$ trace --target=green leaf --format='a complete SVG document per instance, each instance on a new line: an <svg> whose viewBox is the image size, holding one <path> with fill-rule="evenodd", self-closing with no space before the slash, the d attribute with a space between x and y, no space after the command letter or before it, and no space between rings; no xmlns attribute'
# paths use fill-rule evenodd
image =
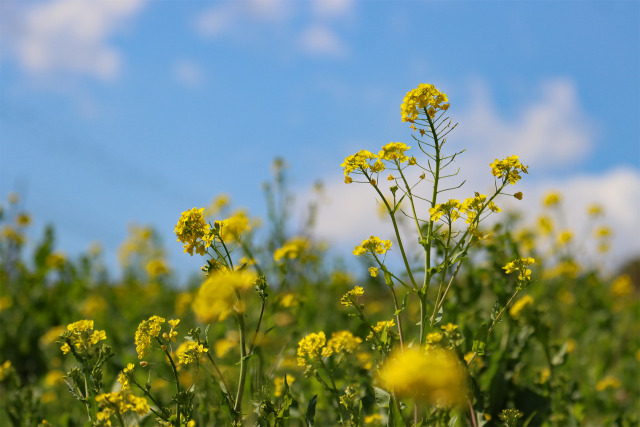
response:
<svg viewBox="0 0 640 427"><path fill-rule="evenodd" d="M309 427L313 427L316 407L317 401L317 395L314 395L310 401L307 407L305 418L306 423Z"/></svg>
<svg viewBox="0 0 640 427"><path fill-rule="evenodd" d="M389 273L385 268L384 270L383 269L384 273L385 282L387 286L392 287L394 286L392 279L391 273Z"/></svg>
<svg viewBox="0 0 640 427"><path fill-rule="evenodd" d="M441 305L436 315L436 317L434 323L434 324L438 324L441 322L443 315L443 306Z"/></svg>
<svg viewBox="0 0 640 427"><path fill-rule="evenodd" d="M455 416L451 418L448 424L448 427L454 427L457 421L458 417L456 416Z"/></svg>
<svg viewBox="0 0 640 427"><path fill-rule="evenodd" d="M485 351L486 344L488 332L488 328L485 322L483 322L482 325L475 335L473 342L472 351L480 355L484 355Z"/></svg>
<svg viewBox="0 0 640 427"><path fill-rule="evenodd" d="M382 389L377 387L373 387L374 391L376 406L384 408L389 407L391 395L388 392Z"/></svg>

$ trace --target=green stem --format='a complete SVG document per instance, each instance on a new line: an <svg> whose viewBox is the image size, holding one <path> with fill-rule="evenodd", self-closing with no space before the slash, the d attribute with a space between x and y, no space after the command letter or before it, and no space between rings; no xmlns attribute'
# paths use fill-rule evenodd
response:
<svg viewBox="0 0 640 427"><path fill-rule="evenodd" d="M176 387L178 398L176 401L176 426L178 427L182 424L180 423L181 418L180 397L181 392L179 379L178 375L177 368L171 355L166 346L161 342L159 338L156 337L160 343L164 346L165 350L164 350L170 362L174 375L176 382Z"/></svg>
<svg viewBox="0 0 640 427"><path fill-rule="evenodd" d="M235 412L239 414L241 410L244 389L248 365L247 359L245 328L243 313L237 311L237 316L239 328L240 340L240 350L241 354L240 367L240 373L237 393L234 408ZM238 291L236 289L236 295L239 302L241 302L241 297Z"/></svg>

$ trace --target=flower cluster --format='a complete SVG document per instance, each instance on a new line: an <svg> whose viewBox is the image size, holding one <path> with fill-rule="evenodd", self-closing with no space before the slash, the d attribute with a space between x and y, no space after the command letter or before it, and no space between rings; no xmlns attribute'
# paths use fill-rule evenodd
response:
<svg viewBox="0 0 640 427"><path fill-rule="evenodd" d="M342 305L349 307L355 304L356 297L360 296L364 294L364 292L363 288L359 286L355 286L354 288L346 293L342 296L340 301Z"/></svg>
<svg viewBox="0 0 640 427"><path fill-rule="evenodd" d="M152 339L157 337L160 333L163 323L165 323L165 319L154 315L147 320L140 323L135 333L135 337L136 351L140 360L147 354L150 347Z"/></svg>
<svg viewBox="0 0 640 427"><path fill-rule="evenodd" d="M228 219L215 221L214 224L215 230L221 239L226 242L231 241L238 240L241 234L251 230L251 225L245 211L239 210L230 217Z"/></svg>
<svg viewBox="0 0 640 427"><path fill-rule="evenodd" d="M194 248L197 254L202 255L206 254L206 249L211 245L214 237L210 229L210 225L206 223L203 214L204 208L199 209L195 207L188 211L184 211L174 229L174 231L177 236L177 241L183 243L184 252L193 255Z"/></svg>
<svg viewBox="0 0 640 427"><path fill-rule="evenodd" d="M435 222L439 220L443 215L452 222L453 222L460 217L460 213L461 205L460 201L456 199L451 199L447 202L442 204L437 204L432 208L429 209L431 221Z"/></svg>
<svg viewBox="0 0 640 427"><path fill-rule="evenodd" d="M377 254L381 255L386 253L390 249L392 244L390 240L382 240L376 236L372 236L368 239L363 240L362 244L355 247L353 254L357 256L360 256L368 252L372 254Z"/></svg>
<svg viewBox="0 0 640 427"><path fill-rule="evenodd" d="M409 157L404 154L404 152L409 150L411 147L403 143L399 142L391 142L391 143L384 145L378 155L379 159L383 160L392 161L396 161L403 163L409 160Z"/></svg>
<svg viewBox="0 0 640 427"><path fill-rule="evenodd" d="M535 263L535 259L530 257L521 258L508 263L503 268L508 275L517 271L518 275L517 278L521 281L527 281L531 279L531 275L532 271L527 267Z"/></svg>
<svg viewBox="0 0 640 427"><path fill-rule="evenodd" d="M188 341L182 344L181 344L177 351L179 363L183 365L187 365L193 363L198 363L200 359L201 355L208 352L208 348L206 348L201 344L192 341Z"/></svg>
<svg viewBox="0 0 640 427"><path fill-rule="evenodd" d="M492 174L500 179L504 182L508 182L513 185L522 178L519 172L528 173L528 167L521 164L517 155L514 155L502 160L495 159L495 162L490 164Z"/></svg>
<svg viewBox="0 0 640 427"><path fill-rule="evenodd" d="M365 339L366 341L370 341L374 339L374 335L379 337L383 335L396 334L392 330L393 327L395 327L395 323L393 319L386 321L378 321L376 325L372 327L372 331L369 334Z"/></svg>
<svg viewBox="0 0 640 427"><path fill-rule="evenodd" d="M147 401L144 397L138 397L123 389L122 391L110 393L104 393L96 396L96 400L99 410L96 417L99 425L104 426L111 426L110 416L115 415L122 420L121 416L127 412L135 412L141 416L146 415L150 410Z"/></svg>
<svg viewBox="0 0 640 427"><path fill-rule="evenodd" d="M195 299L192 306L197 318L200 322L207 323L217 320L222 321L234 310L238 312L244 311L244 307L239 304L236 304L237 300L236 292L246 290L252 288L257 280L257 276L254 272L247 270L242 270L233 272L223 271L218 271L208 276L201 286Z"/></svg>
<svg viewBox="0 0 640 427"><path fill-rule="evenodd" d="M128 363L126 368L124 368L122 372L118 375L118 381L121 385L121 390L126 390L130 388L130 382L133 375L134 365L135 364L129 363Z"/></svg>
<svg viewBox="0 0 640 427"><path fill-rule="evenodd" d="M103 330L94 330L94 320L81 320L76 322L72 323L67 326L67 332L63 333L60 338L65 342L61 347L62 353L67 354L71 349L70 344L74 347L76 352L81 353L89 353L93 346L97 344L101 340L106 340L106 332Z"/></svg>
<svg viewBox="0 0 640 427"><path fill-rule="evenodd" d="M362 341L359 337L355 337L350 331L344 330L342 331L332 333L332 337L328 341L325 348L322 349L322 356L327 357L332 356L330 355L343 352L346 353L353 353Z"/></svg>
<svg viewBox="0 0 640 427"><path fill-rule="evenodd" d="M443 348L433 347L423 351L418 350L414 348L395 353L388 358L379 373L379 379L386 388L392 390L400 398L407 397L442 407L448 407L460 405L466 402L467 390L467 374L466 370L459 360L455 352Z"/></svg>
<svg viewBox="0 0 640 427"><path fill-rule="evenodd" d="M402 122L408 121L412 122L417 119L420 112L425 110L429 117L433 118L438 110L442 110L446 111L449 107L447 95L439 91L434 85L428 84L419 84L418 87L407 92L402 103L401 108Z"/></svg>
<svg viewBox="0 0 640 427"><path fill-rule="evenodd" d="M368 169L374 172L379 172L384 171L385 167L381 160L374 154L366 150L361 150L357 153L346 157L344 162L340 165L344 169L345 181L347 183L353 182L349 175L353 172L363 172ZM375 162L370 161L375 159Z"/></svg>
<svg viewBox="0 0 640 427"><path fill-rule="evenodd" d="M298 366L304 367L310 365L309 361L317 358L321 356L322 349L326 343L326 337L323 331L316 333L311 333L304 337L298 344L297 356Z"/></svg>
<svg viewBox="0 0 640 427"><path fill-rule="evenodd" d="M279 261L284 258L293 259L297 258L308 248L309 244L308 240L303 237L294 237L289 240L284 244L282 248L278 248L274 253L274 260Z"/></svg>

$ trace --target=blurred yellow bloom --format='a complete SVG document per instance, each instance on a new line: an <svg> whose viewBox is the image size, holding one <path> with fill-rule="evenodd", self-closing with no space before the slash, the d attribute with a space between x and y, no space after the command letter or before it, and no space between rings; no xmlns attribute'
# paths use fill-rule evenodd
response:
<svg viewBox="0 0 640 427"><path fill-rule="evenodd" d="M53 252L48 254L46 258L45 263L49 268L54 269L61 269L64 265L66 261L66 255L62 252Z"/></svg>
<svg viewBox="0 0 640 427"><path fill-rule="evenodd" d="M13 368L12 367L11 361L7 360L1 364L0 367L0 381L4 380L9 374Z"/></svg>
<svg viewBox="0 0 640 427"><path fill-rule="evenodd" d="M188 341L181 344L176 352L178 355L178 360L180 364L185 365L193 363L198 363L203 355L209 351L203 345L196 342Z"/></svg>
<svg viewBox="0 0 640 427"><path fill-rule="evenodd" d="M599 391L603 391L609 388L617 389L621 386L621 382L616 378L612 376L608 376L598 381L596 385L596 390Z"/></svg>
<svg viewBox="0 0 640 427"><path fill-rule="evenodd" d="M509 311L510 315L515 319L519 318L524 309L533 304L534 300L531 296L527 295L521 298L513 304Z"/></svg>
<svg viewBox="0 0 640 427"><path fill-rule="evenodd" d="M205 216L213 216L217 215L225 208L230 205L230 197L226 194L220 194L213 199L210 205L206 208L204 212Z"/></svg>
<svg viewBox="0 0 640 427"><path fill-rule="evenodd" d="M209 275L200 288L197 295L194 300L192 307L199 321L203 323L208 323L214 321L222 321L234 310L237 312L244 312L244 307L237 300L236 291L244 291L253 287L258 276L253 272L246 270L231 272L219 271Z"/></svg>
<svg viewBox="0 0 640 427"><path fill-rule="evenodd" d="M546 194L543 199L543 205L546 207L550 207L558 205L561 202L562 198L559 192L551 191Z"/></svg>
<svg viewBox="0 0 640 427"><path fill-rule="evenodd" d="M344 294L341 298L341 304L348 307L349 306L354 305L357 300L357 297L362 296L364 293L363 287L357 286L351 290Z"/></svg>
<svg viewBox="0 0 640 427"><path fill-rule="evenodd" d="M168 274L169 269L163 259L151 259L146 265L146 269L148 274L152 279L162 275Z"/></svg>
<svg viewBox="0 0 640 427"><path fill-rule="evenodd" d="M141 322L136 330L134 339L136 346L136 351L140 360L147 354L152 343L152 339L157 337L160 333L163 323L165 323L165 319L155 315L146 320Z"/></svg>
<svg viewBox="0 0 640 427"><path fill-rule="evenodd" d="M80 307L80 311L83 315L88 317L92 315L96 315L101 313L105 311L107 307L107 303L103 297L99 295L94 294L88 296L82 303Z"/></svg>
<svg viewBox="0 0 640 427"><path fill-rule="evenodd" d="M217 358L222 358L232 349L237 345L237 340L235 340L228 338L224 338L217 340L214 344L214 351Z"/></svg>
<svg viewBox="0 0 640 427"><path fill-rule="evenodd" d="M631 294L633 290L633 284L631 278L628 274L624 274L615 279L611 284L611 292L614 296L619 298L627 296Z"/></svg>
<svg viewBox="0 0 640 427"><path fill-rule="evenodd" d="M604 209L602 205L598 204L592 204L587 208L587 212L589 216L595 217L600 216L604 214Z"/></svg>
<svg viewBox="0 0 640 427"><path fill-rule="evenodd" d="M16 225L19 227L25 227L31 224L31 218L29 214L25 213L19 213L15 218Z"/></svg>
<svg viewBox="0 0 640 427"><path fill-rule="evenodd" d="M384 388L394 392L400 398L411 398L434 405L442 407L449 407L462 405L466 402L467 392L467 375L466 368L460 363L456 354L452 351L442 348L431 348L423 352L416 349L405 349L404 353L397 351L389 356L379 372L379 379Z"/></svg>
<svg viewBox="0 0 640 427"><path fill-rule="evenodd" d="M367 425L382 426L382 424L383 418L381 414L377 413L375 414L368 415L364 417L364 424Z"/></svg>
<svg viewBox="0 0 640 427"><path fill-rule="evenodd" d="M282 248L277 249L274 253L274 260L279 261L283 258L294 259L299 257L309 246L309 242L307 238L301 237L293 237L284 244Z"/></svg>
<svg viewBox="0 0 640 427"><path fill-rule="evenodd" d="M283 394L284 390L284 383L285 379L283 375L282 377L275 377L274 380L274 395L275 397L279 397ZM286 375L287 384L291 385L295 380L295 377L294 377L290 375Z"/></svg>
<svg viewBox="0 0 640 427"><path fill-rule="evenodd" d="M567 244L572 241L573 237L573 233L572 232L568 230L563 230L559 235L557 240L559 245L562 246Z"/></svg>
<svg viewBox="0 0 640 427"><path fill-rule="evenodd" d="M0 313L4 310L13 306L13 300L10 296L6 295L0 297Z"/></svg>
<svg viewBox="0 0 640 427"><path fill-rule="evenodd" d="M241 234L248 232L252 229L252 227L244 210L238 210L230 217L222 221L215 221L214 225L217 227L220 237L223 241L228 242L240 239Z"/></svg>
<svg viewBox="0 0 640 427"><path fill-rule="evenodd" d="M193 299L191 292L183 292L176 295L175 305L175 309L176 315L181 316L184 314L192 303Z"/></svg>

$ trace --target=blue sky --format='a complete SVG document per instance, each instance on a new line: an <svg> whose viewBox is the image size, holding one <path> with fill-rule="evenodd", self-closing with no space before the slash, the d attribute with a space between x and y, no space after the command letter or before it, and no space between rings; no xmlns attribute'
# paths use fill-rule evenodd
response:
<svg viewBox="0 0 640 427"><path fill-rule="evenodd" d="M390 141L410 141L410 131L400 120L400 104L405 92L423 82L433 83L450 96L452 116L460 125L450 137L452 145L469 149L460 164L468 180L467 193L490 185L487 164L496 157L517 154L532 167L522 187L526 196L521 207L536 212L540 197L549 189L563 190L570 214L578 223L586 204L601 200L616 231L614 258L639 252L637 214L640 208L640 8L638 2L378 1L332 0L299 1L267 0L227 1L62 0L4 1L0 5L0 197L16 190L23 195L22 206L35 216L34 237L46 222L56 224L61 249L72 255L85 250L91 241L101 241L110 265L129 223L150 224L160 231L171 252L171 264L182 273L200 264L200 260L186 259L171 232L182 210L207 205L216 194L228 193L235 203L262 217L265 210L260 184L269 177L271 159L285 156L299 201L304 201L312 183L320 179L326 184L328 204L318 225L318 235L345 246L353 246L379 227L370 213L373 196L363 188L343 185L340 164L346 156L360 149L375 151Z"/></svg>

